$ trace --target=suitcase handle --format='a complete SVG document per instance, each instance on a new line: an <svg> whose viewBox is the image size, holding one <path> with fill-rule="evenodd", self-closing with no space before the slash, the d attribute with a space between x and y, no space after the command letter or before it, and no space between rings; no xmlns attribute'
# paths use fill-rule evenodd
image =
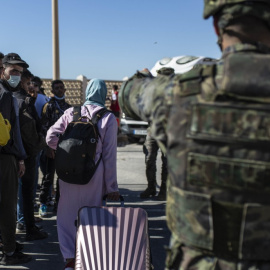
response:
<svg viewBox="0 0 270 270"><path fill-rule="evenodd" d="M121 207L125 206L124 205L124 199L122 195L120 195L119 198L120 204L121 202ZM106 206L107 199L108 195L107 194L103 196L103 206Z"/></svg>

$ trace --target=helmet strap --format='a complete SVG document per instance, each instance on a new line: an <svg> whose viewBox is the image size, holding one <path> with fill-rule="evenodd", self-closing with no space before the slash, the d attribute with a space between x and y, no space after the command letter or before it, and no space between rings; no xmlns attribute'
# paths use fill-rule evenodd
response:
<svg viewBox="0 0 270 270"><path fill-rule="evenodd" d="M217 44L219 47L222 53L222 37L220 34L218 37Z"/></svg>

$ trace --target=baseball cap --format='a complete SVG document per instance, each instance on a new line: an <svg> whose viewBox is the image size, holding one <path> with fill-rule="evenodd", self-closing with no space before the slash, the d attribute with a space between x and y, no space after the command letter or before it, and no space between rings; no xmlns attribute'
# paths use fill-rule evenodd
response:
<svg viewBox="0 0 270 270"><path fill-rule="evenodd" d="M5 64L7 63L8 64L18 65L23 67L24 68L28 68L29 66L25 61L21 59L21 58L18 54L14 53L8 53L7 56L6 54L2 60L2 63Z"/></svg>

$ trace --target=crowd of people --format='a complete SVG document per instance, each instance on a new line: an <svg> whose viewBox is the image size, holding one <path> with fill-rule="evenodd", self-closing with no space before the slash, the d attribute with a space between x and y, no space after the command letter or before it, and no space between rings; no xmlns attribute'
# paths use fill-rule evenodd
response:
<svg viewBox="0 0 270 270"><path fill-rule="evenodd" d="M52 81L51 97L46 96L42 87L42 80L29 71L29 66L17 53L9 53L5 55L0 52L0 111L3 124L7 131L3 136L1 131L0 162L0 236L0 247L3 254L0 260L0 265L10 265L28 263L32 257L22 252L24 245L16 240L16 232L25 232L25 240L30 241L48 238L48 233L37 223L48 214L47 207L53 204L55 212L60 206L58 221L59 242L63 256L67 261L67 265L74 264L75 248L73 243L76 228L72 220L72 225L66 227L66 220L71 214L69 206L65 212L67 201L71 202L69 192L75 192L74 188L71 189L58 179L56 184L55 199L52 201L55 173L55 147L59 134L54 138L52 144L51 139L46 143L47 132L52 138L52 129L56 122L69 121L65 116L71 106L65 100L65 87L63 81L59 80ZM96 205L101 205L102 196L109 193L109 198L118 199L118 187L116 179L116 169L117 123L113 114L107 114L99 125L102 141L97 150L97 156L103 152L102 161L97 173L98 179L103 176L105 182L91 180L90 189L94 191L96 198L85 195L85 199L92 198L85 204ZM105 105L107 90L105 83L98 80L92 80L94 84L88 84L86 105L91 114ZM43 173L38 202L35 202L40 170ZM81 205L76 205L72 203L74 220L76 219L76 213ZM39 217L34 215L36 205L39 205ZM76 194L71 195L82 197L82 190L78 189ZM106 132L106 128L111 129L113 136ZM110 167L110 171L105 171L104 167ZM87 195L89 190L82 187ZM60 200L59 183L62 195ZM6 141L5 134L9 134Z"/></svg>
<svg viewBox="0 0 270 270"><path fill-rule="evenodd" d="M31 256L23 253L23 244L16 241L16 232L25 232L25 240L30 241L48 238L48 233L38 224L48 213L47 209L48 205L53 205L55 213L59 207L57 224L60 248L67 263L66 269L74 267L76 228L73 224L79 208L84 205L101 205L103 195L108 194L109 199L117 200L119 195L116 177L116 158L117 136L119 129L120 108L118 102L118 86L114 84L110 109L113 114L107 113L98 126L101 139L97 149L97 158L102 155L102 165L98 166L97 172L88 186L71 187L59 179L54 183L56 174L55 161L55 152L59 135L65 131L59 129L71 122L73 112L71 106L65 100L65 87L62 80L54 80L51 84L51 97L46 96L42 84L42 80L30 72L28 64L17 53L9 53L4 56L1 52L0 57L1 76L0 87L1 92L0 101L0 109L2 120L10 123L7 129L8 140L1 145L0 160L1 197L0 204L0 247L3 253L0 264L5 265L22 264L31 260ZM82 114L91 118L100 108L105 107L105 102L107 95L107 88L104 82L94 78L88 85L86 91L86 101L84 105L88 108L82 110ZM36 199L39 175L40 170L42 174L42 180L37 203ZM82 197L85 192L85 200L79 199L77 205L68 198ZM55 197L52 201L52 191L56 184ZM38 206L39 217L34 215L36 206ZM89 191L94 192L93 196L89 196ZM103 183L98 180L102 177L104 179ZM60 196L59 185L61 189L61 198Z"/></svg>
<svg viewBox="0 0 270 270"><path fill-rule="evenodd" d="M117 200L119 196L116 174L116 161L117 135L119 131L119 125L120 109L118 101L118 85L113 85L111 104L110 109L111 113L107 113L98 124L100 138L96 153L96 158L102 157L102 164L98 166L97 171L89 184L84 186L67 184L57 177L55 163L55 155L59 135L63 133L68 123L72 121L73 110L65 99L65 87L62 80L53 80L51 84L51 97L46 96L41 79L30 72L28 64L17 53L9 53L4 56L1 52L0 57L1 76L0 85L1 94L0 99L0 110L2 118L9 123L8 127L9 141L1 144L0 159L1 198L0 203L0 247L3 253L0 264L5 265L22 264L30 261L32 257L22 252L24 245L16 240L16 232L25 232L25 240L30 241L39 240L47 238L48 234L39 223L48 213L47 207L53 204L53 210L57 213L57 226L60 248L66 263L66 270L74 267L76 229L74 222L79 208L85 205L101 206L103 195L108 194L108 199ZM92 79L89 83L86 90L86 100L82 109L81 114L90 118L101 108L105 107L107 92L106 84L102 80ZM39 190L38 202L36 202L39 173L42 172L42 181ZM162 199L165 200L165 179L168 173L163 173L162 188L163 192ZM39 216L34 215L37 205ZM51 193L55 191L54 201ZM150 169L146 165L146 173ZM71 196L75 200L68 200ZM157 155L158 147L154 153ZM53 183L56 176L57 182ZM101 177L104 181L100 182Z"/></svg>

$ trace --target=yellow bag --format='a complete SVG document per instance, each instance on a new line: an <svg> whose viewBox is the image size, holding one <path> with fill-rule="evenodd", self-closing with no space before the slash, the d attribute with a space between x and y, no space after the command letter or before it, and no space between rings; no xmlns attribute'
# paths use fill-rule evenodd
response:
<svg viewBox="0 0 270 270"><path fill-rule="evenodd" d="M8 120L3 118L2 114L0 112L0 146L5 146L9 140L10 138L10 132L11 126Z"/></svg>

